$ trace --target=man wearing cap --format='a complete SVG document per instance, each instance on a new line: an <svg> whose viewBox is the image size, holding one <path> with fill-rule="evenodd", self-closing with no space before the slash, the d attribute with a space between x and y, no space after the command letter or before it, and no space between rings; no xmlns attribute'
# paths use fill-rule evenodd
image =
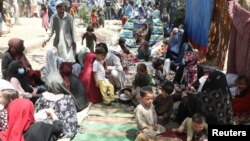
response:
<svg viewBox="0 0 250 141"><path fill-rule="evenodd" d="M45 40L43 44L43 46L45 46L52 36L55 31L55 35L56 34L54 39L53 46L54 46L58 49L58 53L61 58L62 58L67 62L75 62L76 42L76 35L74 21L73 17L69 14L70 13L65 12L65 5L64 1L60 0L57 0L56 3L56 7L57 13L56 13L51 17L49 30L47 32L45 36Z"/></svg>

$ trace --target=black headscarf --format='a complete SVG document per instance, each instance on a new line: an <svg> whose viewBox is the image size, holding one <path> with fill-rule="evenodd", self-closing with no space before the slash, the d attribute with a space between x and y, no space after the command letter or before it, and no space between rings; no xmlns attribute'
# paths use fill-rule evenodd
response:
<svg viewBox="0 0 250 141"><path fill-rule="evenodd" d="M9 80L13 77L17 78L19 81L22 87L26 92L30 92L31 93L33 92L33 88L29 85L28 80L27 74L25 71L24 74L18 74L18 70L19 68L23 68L23 66L21 62L16 60L15 60L11 62L8 68L9 72L9 76L8 80Z"/></svg>
<svg viewBox="0 0 250 141"><path fill-rule="evenodd" d="M201 94L198 95L201 101L201 105L208 124L231 124L232 122L232 113L231 96L230 92L228 88L225 74L219 71L211 71L202 89Z"/></svg>

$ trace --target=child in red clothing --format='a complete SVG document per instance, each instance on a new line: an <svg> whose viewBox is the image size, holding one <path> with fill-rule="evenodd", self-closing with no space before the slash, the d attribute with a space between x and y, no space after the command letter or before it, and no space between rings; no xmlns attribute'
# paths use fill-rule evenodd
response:
<svg viewBox="0 0 250 141"><path fill-rule="evenodd" d="M94 28L98 28L98 17L95 9L93 9L91 15L92 25Z"/></svg>

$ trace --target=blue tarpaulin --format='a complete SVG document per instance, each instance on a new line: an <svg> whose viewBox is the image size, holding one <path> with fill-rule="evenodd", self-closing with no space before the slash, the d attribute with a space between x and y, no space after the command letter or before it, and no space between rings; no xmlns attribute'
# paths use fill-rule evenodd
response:
<svg viewBox="0 0 250 141"><path fill-rule="evenodd" d="M194 47L198 48L198 49L203 51L207 51L208 40L210 25L213 8L214 2L214 0L186 0L186 4L185 21L186 29L188 33L188 36L192 43Z"/></svg>

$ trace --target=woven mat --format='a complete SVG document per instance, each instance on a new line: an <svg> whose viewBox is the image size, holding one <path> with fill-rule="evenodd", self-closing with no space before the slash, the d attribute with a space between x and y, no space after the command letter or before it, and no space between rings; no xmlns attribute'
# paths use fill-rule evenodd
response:
<svg viewBox="0 0 250 141"><path fill-rule="evenodd" d="M74 141L134 141L136 137L136 126L134 118L134 114L130 112L130 113L126 111L126 105L123 105L119 103L118 102L116 106L106 106L102 104L93 104L88 114L88 117L81 123L79 131L73 140Z"/></svg>

